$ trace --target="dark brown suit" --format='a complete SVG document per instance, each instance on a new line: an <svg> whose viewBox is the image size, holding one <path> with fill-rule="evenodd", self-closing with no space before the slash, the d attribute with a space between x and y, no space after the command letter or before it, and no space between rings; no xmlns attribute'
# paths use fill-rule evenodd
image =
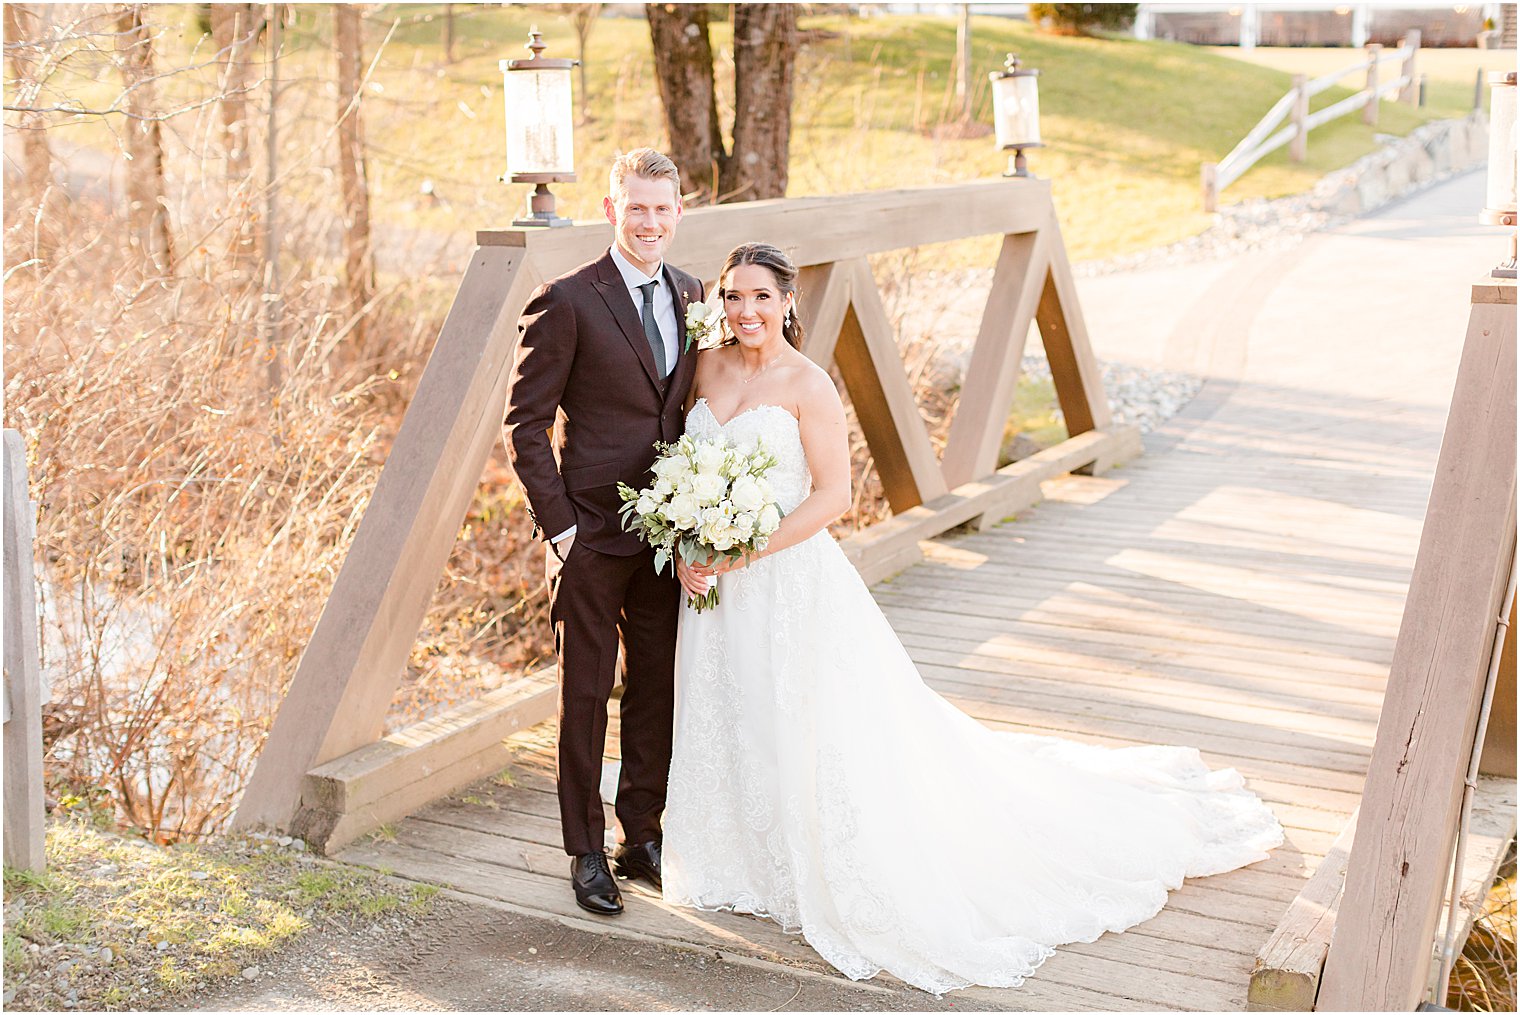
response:
<svg viewBox="0 0 1520 1015"><path fill-rule="evenodd" d="M573 548L562 563L550 549L551 616L559 659L558 789L565 849L572 856L601 850L605 824L598 792L610 696L622 646L625 684L620 706L623 766L615 810L626 842L659 841L670 759L674 701L673 673L680 586L670 574L655 574L651 549L619 525L617 482L638 488L648 483L655 443L676 440L683 428L682 408L695 370L696 351L685 351L684 305L701 297L701 281L666 264L663 275L675 299L679 357L667 380L660 380L636 305L609 253L541 286L530 299L519 322L519 341L504 429L510 458L527 495L536 533L547 539L577 525Z"/></svg>

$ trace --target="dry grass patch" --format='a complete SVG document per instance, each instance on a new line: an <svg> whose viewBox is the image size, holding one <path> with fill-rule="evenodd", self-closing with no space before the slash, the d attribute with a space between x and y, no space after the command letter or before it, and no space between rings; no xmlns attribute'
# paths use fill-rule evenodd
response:
<svg viewBox="0 0 1520 1015"><path fill-rule="evenodd" d="M306 931L337 921L350 924L426 914L437 891L429 886L397 886L379 875L335 865L305 853L297 840L258 836L211 840L196 846L164 847L102 831L81 819L54 821L47 834L48 871L41 875L5 870L4 949L5 1005L14 1009L153 1009L182 1001L190 992L237 975L256 980L261 959Z"/></svg>

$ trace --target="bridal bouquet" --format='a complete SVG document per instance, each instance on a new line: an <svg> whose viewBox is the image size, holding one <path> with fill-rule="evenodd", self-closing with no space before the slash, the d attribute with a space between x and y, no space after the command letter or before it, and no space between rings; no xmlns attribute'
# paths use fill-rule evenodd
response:
<svg viewBox="0 0 1520 1015"><path fill-rule="evenodd" d="M721 440L698 440L686 435L672 443L655 445L661 453L653 465L654 484L639 491L620 483L618 489L624 504L619 511L624 529L636 533L655 550L655 567L660 571L677 556L689 564L704 563L719 555L735 559L762 551L780 523L781 513L765 475L778 461L759 444L751 448L740 448ZM719 603L715 583L706 594L688 601L699 612Z"/></svg>

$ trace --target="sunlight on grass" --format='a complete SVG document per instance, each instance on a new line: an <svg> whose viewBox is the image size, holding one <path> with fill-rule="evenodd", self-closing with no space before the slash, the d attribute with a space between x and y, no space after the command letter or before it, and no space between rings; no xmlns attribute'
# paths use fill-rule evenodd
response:
<svg viewBox="0 0 1520 1015"><path fill-rule="evenodd" d="M424 913L437 891L394 886L368 872L326 865L312 856L248 839L217 840L198 847L165 848L101 832L80 821L51 824L47 839L48 870L43 876L5 869L4 968L7 986L17 990L12 1007L54 1009L61 1006L61 990L77 991L79 1008L151 1007L240 970L254 957L274 950L307 930L317 917L372 918L402 909ZM61 976L56 971L63 960L72 963Z"/></svg>
<svg viewBox="0 0 1520 1015"><path fill-rule="evenodd" d="M1120 37L1102 40L1041 35L1021 20L986 16L972 19L976 118L990 125L991 106L986 77L1011 50L1040 71L1043 148L1031 153L1032 170L1052 182L1068 246L1075 260L1112 256L1172 242L1207 228L1199 194L1199 165L1222 158L1289 86L1294 71L1317 72L1357 59L1352 49L1240 51ZM531 22L541 26L555 56L574 56L574 36L565 14L553 9L459 7L455 63L444 64L438 7L402 4L375 11L366 21L367 60L390 33L364 97L375 221L446 234L504 225L517 213L527 188L496 183L504 164L499 59L519 51ZM1006 162L988 137L941 137L937 129L953 119L954 18L921 15L883 18L826 15L801 19L807 41L797 64L789 193L796 196L968 181L998 176ZM664 127L644 20L608 15L597 21L586 54L593 119L576 130L578 181L554 186L562 215L599 220L603 169L615 151L663 142ZM1471 74L1498 54L1431 50L1419 55L1430 82L1430 105L1422 110L1386 102L1376 131L1350 115L1312 134L1306 163L1289 164L1285 150L1270 156L1227 191L1226 202L1302 192L1324 174L1376 149L1375 133L1403 134L1429 119L1463 115L1471 103ZM283 192L292 202L326 200L333 185L320 159L294 151L330 129L329 96L310 83L331 78L328 11L304 7L287 38L284 104L292 169ZM205 46L185 5L159 7L161 63L168 67L206 59ZM210 69L164 79L165 100L187 101L209 89ZM104 124L89 121L56 128L56 136L104 149L117 146ZM173 119L166 144L210 130L215 111L208 109ZM117 85L110 74L76 87L85 103L110 101ZM711 30L720 64L731 59L730 25L719 22ZM720 119L732 116L731 86L720 72ZM1316 100L1316 107L1338 100L1357 86L1354 77Z"/></svg>

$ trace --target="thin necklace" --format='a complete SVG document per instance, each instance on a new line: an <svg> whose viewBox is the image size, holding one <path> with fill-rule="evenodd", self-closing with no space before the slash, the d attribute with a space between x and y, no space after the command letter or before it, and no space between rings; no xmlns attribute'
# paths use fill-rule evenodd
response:
<svg viewBox="0 0 1520 1015"><path fill-rule="evenodd" d="M764 372L784 355L785 350L783 349L754 372L747 377L741 376L741 384L747 384Z"/></svg>

